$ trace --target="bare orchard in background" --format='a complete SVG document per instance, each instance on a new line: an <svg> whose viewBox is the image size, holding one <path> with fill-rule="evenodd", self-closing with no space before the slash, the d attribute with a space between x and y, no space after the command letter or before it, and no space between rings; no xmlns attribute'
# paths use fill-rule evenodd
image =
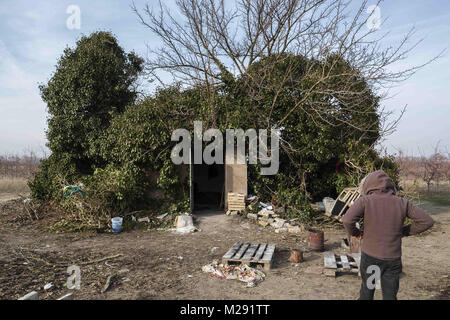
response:
<svg viewBox="0 0 450 320"><path fill-rule="evenodd" d="M0 193L17 193L21 192L25 193L29 191L27 184L27 180L37 171L40 160L40 157L34 151L30 151L22 155L0 155Z"/></svg>

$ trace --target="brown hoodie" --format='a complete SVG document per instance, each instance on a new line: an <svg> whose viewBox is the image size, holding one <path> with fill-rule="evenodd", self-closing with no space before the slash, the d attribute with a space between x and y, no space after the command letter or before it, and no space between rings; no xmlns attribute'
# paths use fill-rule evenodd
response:
<svg viewBox="0 0 450 320"><path fill-rule="evenodd" d="M420 208L414 205L406 199L396 196L396 190L392 181L384 171L378 170L368 175L362 183L362 195L348 210L342 219L344 225L349 235L360 236L360 230L356 227L356 223L362 218L364 218L364 225L362 251L371 256L378 258L396 258L401 257L401 240L402 236L414 235L422 232L432 227L434 223L433 219L429 216ZM404 221L407 216L413 221L410 225L404 226Z"/></svg>

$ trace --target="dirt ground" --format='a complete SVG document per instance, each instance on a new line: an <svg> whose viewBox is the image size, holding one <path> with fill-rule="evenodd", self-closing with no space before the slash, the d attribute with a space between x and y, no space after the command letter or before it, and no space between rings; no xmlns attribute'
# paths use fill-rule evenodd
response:
<svg viewBox="0 0 450 320"><path fill-rule="evenodd" d="M276 234L270 227L260 230L259 226L241 217L232 217L216 212L198 212L197 225L202 231L189 234L178 234L168 231L148 231L136 230L119 234L89 234L79 233L57 234L46 231L46 220L31 221L21 205L21 200L12 200L14 195L0 194L0 299L16 299L33 290L38 291L41 299L55 299L72 290L66 289L67 266L78 265L81 269L81 289L73 290L75 299L357 299L361 280L355 275L342 275L332 278L323 275L306 273L306 269L311 266L323 266L323 254L309 251L307 247L307 234L293 235ZM404 272L400 284L399 299L450 299L450 207L437 206L430 203L421 204L437 222L433 229L420 236L404 238L403 243L403 260ZM202 266L220 258L236 241L276 243L274 268L266 273L266 280L253 288L246 287L245 283L234 280L219 279L201 271ZM325 249L336 253L345 252L340 245L345 233L342 228L325 229ZM290 248L304 250L305 262L292 265L288 260ZM101 293L107 279L112 274L116 275L109 290ZM47 291L42 288L49 282L55 285ZM379 300L382 294L378 289L375 296Z"/></svg>

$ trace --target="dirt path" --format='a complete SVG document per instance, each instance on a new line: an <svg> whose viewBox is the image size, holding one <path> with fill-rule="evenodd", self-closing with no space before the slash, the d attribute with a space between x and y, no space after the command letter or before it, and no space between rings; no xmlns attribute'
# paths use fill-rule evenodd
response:
<svg viewBox="0 0 450 320"><path fill-rule="evenodd" d="M211 212L198 214L198 226L202 231L190 234L180 234L164 231L134 231L117 234L56 234L45 231L41 221L30 222L20 208L20 202L0 204L0 299L15 299L32 290L40 291L42 299L53 299L69 291L65 286L68 275L66 269L68 265L76 264L81 266L81 289L74 292L75 299L357 299L360 281L356 276L346 275L331 278L321 275L309 274L304 271L309 266L321 266L323 262L322 254L308 251L306 235L279 235L268 229L260 230L258 226L244 219ZM446 207L439 207L423 204L437 222L432 231L421 236L404 239L403 253L404 275L401 281L399 299L448 299L450 260L449 248L450 210ZM266 280L253 288L247 288L243 282L215 278L201 271L201 267L214 259L218 259L237 241L274 242L277 246L274 268L267 273ZM340 247L341 238L345 236L343 229L335 230L325 230L326 250L345 252ZM305 251L305 262L297 265L287 262L290 248L298 248ZM117 279L106 293L101 292L108 276L116 273ZM97 263L85 263L117 254L122 256ZM55 286L48 291L43 290L43 286L50 281ZM380 291L375 296L380 298Z"/></svg>

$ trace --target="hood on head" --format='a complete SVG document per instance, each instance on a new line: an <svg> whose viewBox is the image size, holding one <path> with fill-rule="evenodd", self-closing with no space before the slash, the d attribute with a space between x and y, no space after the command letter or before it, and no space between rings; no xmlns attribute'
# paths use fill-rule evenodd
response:
<svg viewBox="0 0 450 320"><path fill-rule="evenodd" d="M390 177L382 170L378 170L371 173L364 178L361 183L362 185L362 195L368 195L372 193L389 193L396 194L396 189Z"/></svg>

